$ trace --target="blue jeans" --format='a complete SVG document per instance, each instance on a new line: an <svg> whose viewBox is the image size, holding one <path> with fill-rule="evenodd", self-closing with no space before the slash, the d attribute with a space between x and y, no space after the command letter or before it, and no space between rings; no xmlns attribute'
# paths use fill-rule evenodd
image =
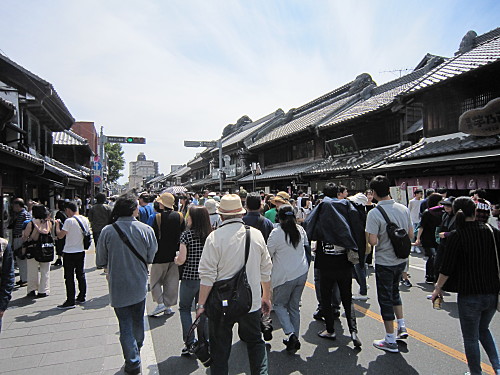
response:
<svg viewBox="0 0 500 375"><path fill-rule="evenodd" d="M399 290L399 285L402 273L406 267L406 262L401 263L401 264L394 266L375 265L375 270L378 302L381 310L381 315L384 321L391 321L395 320L394 307L402 305Z"/></svg>
<svg viewBox="0 0 500 375"><path fill-rule="evenodd" d="M354 265L354 276L356 280L360 287L359 294L365 296L367 295L366 269L366 265L364 261L362 266L360 263ZM365 262L367 256L365 254Z"/></svg>
<svg viewBox="0 0 500 375"><path fill-rule="evenodd" d="M273 306L285 334L295 333L299 337L300 323L300 312L299 308L301 296L307 279L307 273L295 279L273 288Z"/></svg>
<svg viewBox="0 0 500 375"><path fill-rule="evenodd" d="M143 344L144 338L144 322L145 300L144 300L136 304L118 308L114 308L117 317L119 322L120 336L120 341L125 361L125 371L129 372L140 368L141 363L140 354L140 350Z"/></svg>
<svg viewBox="0 0 500 375"><path fill-rule="evenodd" d="M187 335L192 324L192 317L191 313L193 301L198 302L198 295L200 287L200 280L181 280L180 284L179 297L179 309L182 328L183 335L183 339L186 345L191 345L194 341L194 333L188 339Z"/></svg>
<svg viewBox="0 0 500 375"><path fill-rule="evenodd" d="M473 295L463 295L459 293L457 300L459 317L467 360L471 375L481 374L481 366L479 340L488 356L492 366L497 373L500 373L500 365L497 347L494 339L489 329L489 325L496 311L497 299L497 294Z"/></svg>
<svg viewBox="0 0 500 375"><path fill-rule="evenodd" d="M268 361L265 343L262 338L260 323L261 321L261 309L248 313L238 319L238 334L241 340L246 343L250 367L250 375L268 375ZM232 343L232 336L234 323L228 323L221 319L208 319L209 331L209 338L213 362L211 366L211 375L228 375L228 362L230 355Z"/></svg>

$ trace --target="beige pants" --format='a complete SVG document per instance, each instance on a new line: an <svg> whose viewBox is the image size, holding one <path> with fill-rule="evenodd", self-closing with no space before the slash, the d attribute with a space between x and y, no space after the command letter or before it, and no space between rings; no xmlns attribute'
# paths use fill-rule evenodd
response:
<svg viewBox="0 0 500 375"><path fill-rule="evenodd" d="M150 277L151 291L153 299L157 304L163 304L168 307L170 307L177 304L179 283L179 272L178 267L173 261L168 263L164 263L152 264L151 268Z"/></svg>
<svg viewBox="0 0 500 375"><path fill-rule="evenodd" d="M39 262L32 258L27 260L27 292L38 291L38 293L44 293L49 294L49 282L50 266L50 262Z"/></svg>

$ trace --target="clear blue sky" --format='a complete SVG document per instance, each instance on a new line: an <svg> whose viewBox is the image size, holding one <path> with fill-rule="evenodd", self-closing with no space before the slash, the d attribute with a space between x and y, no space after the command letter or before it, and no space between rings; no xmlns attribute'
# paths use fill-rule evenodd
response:
<svg viewBox="0 0 500 375"><path fill-rule="evenodd" d="M53 84L75 118L84 121L94 121L98 130L102 125L107 135L142 136L147 138L146 146L124 145L126 161L135 160L139 151L159 162L161 172L169 173L171 164L184 164L200 150L183 148L183 140L209 140L218 138L224 126L247 114L254 121L279 108L286 110L299 106L354 79L357 74L368 72L378 84L395 79L400 74L388 72L414 67L428 53L452 57L464 34L471 29L480 34L500 26L500 1L351 1L195 0L191 1L73 0L1 0L0 7L2 18L1 51L16 62Z"/></svg>

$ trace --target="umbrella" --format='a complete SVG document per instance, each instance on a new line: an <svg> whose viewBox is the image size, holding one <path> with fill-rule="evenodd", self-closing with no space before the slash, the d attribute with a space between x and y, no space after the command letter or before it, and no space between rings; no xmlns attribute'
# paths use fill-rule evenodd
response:
<svg viewBox="0 0 500 375"><path fill-rule="evenodd" d="M167 192L175 195L176 194L183 193L187 191L187 190L188 189L183 186L172 186L167 188L161 193L163 193Z"/></svg>

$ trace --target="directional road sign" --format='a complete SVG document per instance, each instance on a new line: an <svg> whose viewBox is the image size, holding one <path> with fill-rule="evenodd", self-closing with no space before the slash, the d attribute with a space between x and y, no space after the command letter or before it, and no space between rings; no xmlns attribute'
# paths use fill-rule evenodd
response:
<svg viewBox="0 0 500 375"><path fill-rule="evenodd" d="M106 139L107 143L124 143L145 144L147 140L143 137L131 137L111 136L106 136Z"/></svg>
<svg viewBox="0 0 500 375"><path fill-rule="evenodd" d="M93 169L96 171L98 171L102 169L102 163L96 161L96 162L93 163Z"/></svg>
<svg viewBox="0 0 500 375"><path fill-rule="evenodd" d="M184 146L187 147L216 147L217 145L217 141L184 141Z"/></svg>

